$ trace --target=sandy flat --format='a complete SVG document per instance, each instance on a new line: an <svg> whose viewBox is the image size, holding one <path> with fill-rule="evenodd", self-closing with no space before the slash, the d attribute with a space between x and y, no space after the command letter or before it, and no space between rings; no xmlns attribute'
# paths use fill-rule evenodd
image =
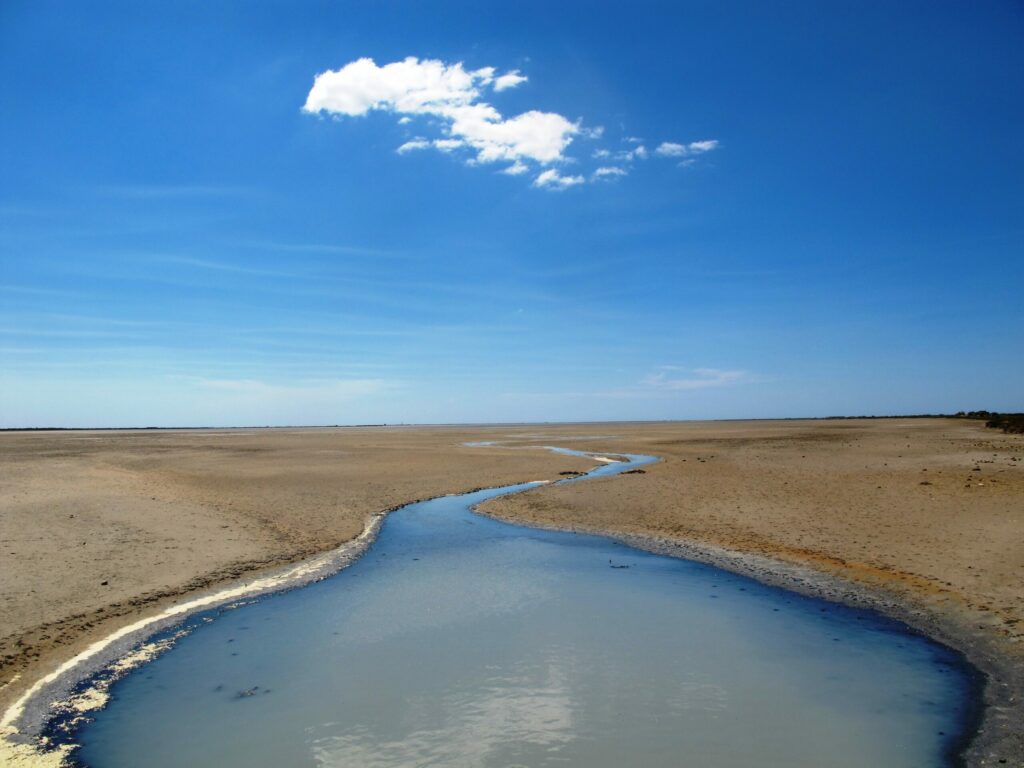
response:
<svg viewBox="0 0 1024 768"><path fill-rule="evenodd" d="M0 433L0 682L15 681L0 690L4 705L28 683L94 639L203 588L333 548L359 534L371 514L420 498L527 480L558 478L560 472L587 469L595 462L546 452L537 446L558 445L602 453L648 453L664 459L641 473L535 490L487 503L482 511L516 521L684 542L806 566L978 628L1013 665L1024 653L1024 439L958 419L718 422L471 427ZM500 446L462 446L467 441L500 441Z"/></svg>
<svg viewBox="0 0 1024 768"><path fill-rule="evenodd" d="M618 534L660 551L694 557L800 591L876 607L963 651L987 675L985 721L966 758L967 765L1024 764L1024 435L1006 435L973 422L948 419L720 422L601 426L603 439L576 443L578 449L656 454L664 460L641 473L534 491L487 502L482 511L502 518L543 526ZM689 545L675 550L661 542L681 542ZM798 570L784 578L787 564Z"/></svg>
<svg viewBox="0 0 1024 768"><path fill-rule="evenodd" d="M593 462L536 449L510 451L460 445L482 434L454 428L0 433L0 685L19 675L18 683L0 688L0 704L7 704L25 684L101 636L184 595L336 547L358 535L372 514L418 499L487 486L558 477L560 471L589 469Z"/></svg>
<svg viewBox="0 0 1024 768"><path fill-rule="evenodd" d="M877 420L718 422L600 426L605 439L574 443L574 448L656 454L665 460L640 474L540 490L488 502L483 511L519 521L630 534L656 534L813 565L847 578L954 602L977 610L998 635L1018 640L1024 635L1024 439L984 428L977 422L922 419Z"/></svg>

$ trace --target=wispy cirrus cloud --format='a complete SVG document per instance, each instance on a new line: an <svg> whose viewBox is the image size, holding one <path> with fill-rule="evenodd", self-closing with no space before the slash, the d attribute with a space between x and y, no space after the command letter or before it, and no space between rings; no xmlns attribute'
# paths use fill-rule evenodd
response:
<svg viewBox="0 0 1024 768"><path fill-rule="evenodd" d="M494 81L494 91L500 92L517 86L522 83L526 82L528 78L520 74L519 70L515 70L504 75L496 77Z"/></svg>
<svg viewBox="0 0 1024 768"><path fill-rule="evenodd" d="M585 127L582 119L534 109L508 118L485 99L487 93L498 94L528 82L528 77L515 69L499 75L493 65L469 70L461 62L453 63L409 57L380 66L371 58L361 58L317 75L302 108L305 113L339 118L364 116L374 111L397 115L399 124L440 131L440 136L416 135L395 149L400 156L429 149L462 156L469 165L499 165L502 173L513 176L533 173L533 187L560 191L587 182L587 172L565 175L554 167L579 161L566 153L576 140L599 141L604 137L604 126ZM678 157L709 151L719 144L715 139L685 143L663 142L653 154L638 138L629 136L617 150L599 148L591 154L603 164L589 176L593 180L626 175L625 165L652 157ZM607 163L609 159L620 163L614 168Z"/></svg>
<svg viewBox="0 0 1024 768"><path fill-rule="evenodd" d="M675 366L662 366L658 370L642 379L641 384L645 388L663 391L688 391L727 386L748 379L749 373L743 370L727 370L712 368L702 368L686 369Z"/></svg>
<svg viewBox="0 0 1024 768"><path fill-rule="evenodd" d="M117 184L99 185L90 189L89 192L114 197L141 199L181 199L235 197L253 194L258 191L251 187L224 185L182 184L155 184Z"/></svg>
<svg viewBox="0 0 1024 768"><path fill-rule="evenodd" d="M233 244L261 250L298 253L379 257L404 258L410 257L407 253L367 246L332 243L287 242L268 240L243 240L233 241Z"/></svg>
<svg viewBox="0 0 1024 768"><path fill-rule="evenodd" d="M328 401L339 399L348 399L377 394L396 386L398 382L376 378L353 378L351 379L321 379L301 381L289 384L276 384L254 379L201 379L197 382L201 388L207 390L228 393L234 396L264 398L316 398Z"/></svg>
<svg viewBox="0 0 1024 768"><path fill-rule="evenodd" d="M290 377L278 382L254 378L197 378L192 387L182 386L186 390L191 390L190 405L197 411L213 414L205 418L222 423L237 423L240 419L251 420L263 418L263 424L271 421L279 424L346 423L365 420L368 408L386 410L385 402L402 386L398 380L355 376L357 377L301 379Z"/></svg>
<svg viewBox="0 0 1024 768"><path fill-rule="evenodd" d="M680 166L686 167L694 164L697 157L719 148L720 144L719 140L703 140L699 141L692 141L687 144L672 142L663 142L655 149L655 154L664 157L681 159Z"/></svg>
<svg viewBox="0 0 1024 768"><path fill-rule="evenodd" d="M264 268L243 263L236 263L183 256L169 256L156 259L166 263L207 270L226 272L263 277L280 277L285 278L296 277L299 273L291 271Z"/></svg>
<svg viewBox="0 0 1024 768"><path fill-rule="evenodd" d="M429 148L432 146L432 142L422 138L415 138L400 145L396 151L399 154L404 154L408 152Z"/></svg>
<svg viewBox="0 0 1024 768"><path fill-rule="evenodd" d="M592 175L592 179L611 179L623 176L628 175L628 171L621 167L613 166L603 166L596 169Z"/></svg>
<svg viewBox="0 0 1024 768"><path fill-rule="evenodd" d="M565 189L569 187L584 183L585 179L579 175L570 175L566 176L559 174L557 170L553 169L547 169L539 174L534 181L534 186L539 187L545 187L553 189Z"/></svg>
<svg viewBox="0 0 1024 768"><path fill-rule="evenodd" d="M635 383L626 386L569 391L513 392L502 393L502 397L513 399L534 400L628 400L647 401L670 398L676 393L691 392L727 387L737 384L760 380L747 371L734 369L730 370L711 368L686 368L679 366L666 365L659 367Z"/></svg>

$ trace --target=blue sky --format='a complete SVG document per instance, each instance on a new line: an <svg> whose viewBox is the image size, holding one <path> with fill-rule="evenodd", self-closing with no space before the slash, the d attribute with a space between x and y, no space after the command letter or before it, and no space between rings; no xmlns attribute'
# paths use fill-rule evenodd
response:
<svg viewBox="0 0 1024 768"><path fill-rule="evenodd" d="M271 424L715 418L1024 409L1024 7L1017 3L505 3L80 3L10 0L0 5L0 422L4 426Z"/></svg>

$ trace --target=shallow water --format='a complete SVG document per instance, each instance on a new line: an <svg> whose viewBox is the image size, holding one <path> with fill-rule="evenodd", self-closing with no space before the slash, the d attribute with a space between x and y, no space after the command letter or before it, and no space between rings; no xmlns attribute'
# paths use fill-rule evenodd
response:
<svg viewBox="0 0 1024 768"><path fill-rule="evenodd" d="M695 563L641 552L599 537L533 530L474 515L470 506L525 485L412 504L388 516L376 543L358 563L328 580L221 613L212 623L195 617L196 630L163 656L114 685L112 704L78 732L79 759L95 768L153 766L352 766L690 766L708 768L735 766L938 766L960 733L971 691L969 674L953 653L876 615L802 597ZM631 467L610 463L594 474L613 474Z"/></svg>

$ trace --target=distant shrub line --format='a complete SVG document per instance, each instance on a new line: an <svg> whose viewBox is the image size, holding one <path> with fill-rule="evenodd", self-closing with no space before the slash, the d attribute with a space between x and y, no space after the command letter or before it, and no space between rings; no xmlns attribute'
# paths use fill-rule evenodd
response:
<svg viewBox="0 0 1024 768"><path fill-rule="evenodd" d="M821 417L774 417L766 420L798 421L843 420L925 419L944 419L955 418L977 420L984 420L986 427L1000 429L1006 433L1024 434L1024 413L1002 413L980 410L976 411L961 411L954 414L902 414L880 415L836 415ZM304 428L313 429L406 426L405 423L391 424L315 425L248 427L216 426L202 427L59 427L0 427L0 432L71 431L118 431L142 429L147 430L203 430L244 428L249 429L289 429ZM556 424L560 422L536 422Z"/></svg>
<svg viewBox="0 0 1024 768"><path fill-rule="evenodd" d="M1005 414L981 410L983 411L957 412L954 417L981 420L985 420L987 428L1001 429L1005 433L1024 434L1024 413L1015 413Z"/></svg>

